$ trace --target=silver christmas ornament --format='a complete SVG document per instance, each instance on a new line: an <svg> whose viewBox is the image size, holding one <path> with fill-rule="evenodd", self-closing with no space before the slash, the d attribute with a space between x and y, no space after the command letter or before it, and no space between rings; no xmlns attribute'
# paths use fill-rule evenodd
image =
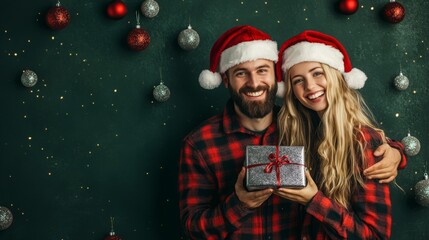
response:
<svg viewBox="0 0 429 240"><path fill-rule="evenodd" d="M404 137L401 141L405 148L405 151L406 155L410 156L414 156L418 154L420 150L421 146L420 145L420 141L416 138L408 134L408 136Z"/></svg>
<svg viewBox="0 0 429 240"><path fill-rule="evenodd" d="M199 34L194 30L192 28L190 24L188 27L188 28L180 32L179 36L178 37L178 43L181 48L185 50L192 50L197 48L199 44L200 40Z"/></svg>
<svg viewBox="0 0 429 240"><path fill-rule="evenodd" d="M400 74L394 78L394 84L396 88L397 89L402 91L407 89L409 85L409 79L400 72Z"/></svg>
<svg viewBox="0 0 429 240"><path fill-rule="evenodd" d="M163 84L163 82L162 82L157 86L155 87L153 91L153 95L155 99L156 100L160 102L164 102L168 100L170 96L170 91L168 87Z"/></svg>
<svg viewBox="0 0 429 240"><path fill-rule="evenodd" d="M38 78L36 73L30 70L24 70L21 76L21 80L22 84L26 87L33 87L37 82Z"/></svg>
<svg viewBox="0 0 429 240"><path fill-rule="evenodd" d="M7 229L11 225L13 221L13 217L12 213L8 208L1 206L0 207L0 231L3 230Z"/></svg>
<svg viewBox="0 0 429 240"><path fill-rule="evenodd" d="M415 186L415 199L417 203L423 206L428 207L429 205L429 184L428 175L426 172L424 175L424 180L419 181Z"/></svg>
<svg viewBox="0 0 429 240"><path fill-rule="evenodd" d="M157 15L159 11L159 6L157 2L153 0L145 0L141 5L141 11L144 16L149 18L153 18L153 17L157 16Z"/></svg>

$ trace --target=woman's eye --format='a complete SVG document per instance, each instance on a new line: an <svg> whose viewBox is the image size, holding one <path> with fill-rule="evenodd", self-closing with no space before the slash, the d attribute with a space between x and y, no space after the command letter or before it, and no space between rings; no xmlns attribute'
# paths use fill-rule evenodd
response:
<svg viewBox="0 0 429 240"><path fill-rule="evenodd" d="M315 77L323 75L323 72L314 72L314 74L313 74Z"/></svg>
<svg viewBox="0 0 429 240"><path fill-rule="evenodd" d="M302 79L293 79L292 82L293 85L296 85L302 82Z"/></svg>

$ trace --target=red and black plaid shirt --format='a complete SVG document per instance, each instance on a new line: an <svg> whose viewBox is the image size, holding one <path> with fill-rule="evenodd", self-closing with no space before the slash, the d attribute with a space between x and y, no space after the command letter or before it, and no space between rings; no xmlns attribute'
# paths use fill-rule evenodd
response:
<svg viewBox="0 0 429 240"><path fill-rule="evenodd" d="M233 107L233 102L229 101L223 113L206 121L199 127L190 133L184 140L179 167L180 216L186 233L192 239L293 239L299 238L299 215L300 209L297 203L293 203L274 195L258 208L253 210L243 208L234 192L234 186L245 159L245 150L247 145L277 145L278 137L276 117L264 133L258 134L244 128L239 122ZM274 115L277 115L278 109L277 107Z"/></svg>
<svg viewBox="0 0 429 240"><path fill-rule="evenodd" d="M365 179L365 188L359 187L357 191L352 193L351 206L349 211L334 201L327 198L320 190L307 205L302 228L302 237L306 239L389 239L390 237L392 223L391 214L391 206L389 184L379 184L377 180L373 180ZM370 166L382 159L374 157L373 153L383 142L381 137L375 130L368 128L362 128L363 137L362 141L366 142L366 146L364 150L364 155L367 165ZM389 141L390 146L401 148L402 144L397 142Z"/></svg>
<svg viewBox="0 0 429 240"><path fill-rule="evenodd" d="M230 99L223 113L209 119L185 137L179 167L179 193L180 217L186 234L192 239L277 239L282 240L309 238L307 239L343 238L352 235L361 238L371 237L379 228L384 233L378 233L380 238L388 236L384 231L390 230L390 204L388 186L372 181L368 189L355 194L353 205L355 213L348 212L324 196L320 191L306 208L301 205L273 195L258 208L251 210L242 207L234 191L234 185L245 160L245 150L247 145L278 145L277 118L278 107L274 111L273 122L264 133L259 134L245 129L239 122ZM384 222L385 226L381 228L377 227ZM363 213L365 217L361 219Z"/></svg>

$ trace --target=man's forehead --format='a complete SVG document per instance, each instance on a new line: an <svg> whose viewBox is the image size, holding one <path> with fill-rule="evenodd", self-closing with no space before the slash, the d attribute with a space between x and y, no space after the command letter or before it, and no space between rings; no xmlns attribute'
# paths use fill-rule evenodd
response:
<svg viewBox="0 0 429 240"><path fill-rule="evenodd" d="M251 61L247 61L234 66L227 70L230 71L234 71L237 69L255 69L263 67L267 67L274 68L274 62L270 60L262 59L258 59Z"/></svg>

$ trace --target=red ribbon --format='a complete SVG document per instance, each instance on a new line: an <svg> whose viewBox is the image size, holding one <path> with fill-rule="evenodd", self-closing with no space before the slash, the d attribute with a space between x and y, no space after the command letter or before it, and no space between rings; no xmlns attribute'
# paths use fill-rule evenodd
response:
<svg viewBox="0 0 429 240"><path fill-rule="evenodd" d="M246 168L250 168L267 165L266 166L264 170L265 173L271 173L273 168L274 167L275 167L276 173L277 183L277 187L281 187L281 183L280 170L281 166L289 164L296 165L304 166L303 164L291 162L288 157L287 155L279 157L279 148L276 144L276 151L275 155L274 153L269 154L268 159L271 161L268 164L264 163L248 165Z"/></svg>

